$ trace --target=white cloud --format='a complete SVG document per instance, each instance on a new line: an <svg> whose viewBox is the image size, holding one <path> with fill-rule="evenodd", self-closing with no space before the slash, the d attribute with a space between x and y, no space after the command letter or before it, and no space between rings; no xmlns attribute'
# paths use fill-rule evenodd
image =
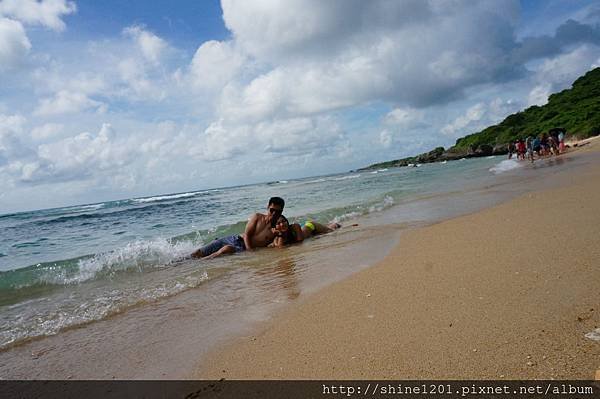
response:
<svg viewBox="0 0 600 399"><path fill-rule="evenodd" d="M381 131L379 137L380 144L385 148L387 148L391 147L393 140L393 136L391 132L389 130L385 129L386 130Z"/></svg>
<svg viewBox="0 0 600 399"><path fill-rule="evenodd" d="M130 163L135 159L136 153L135 149L123 141L117 140L113 129L110 124L103 124L99 132L95 135L86 132L54 142L38 146L36 159L31 160L14 162L15 167L12 169L19 171L18 178L22 183L34 183L84 179L106 171L117 170Z"/></svg>
<svg viewBox="0 0 600 399"><path fill-rule="evenodd" d="M0 16L7 16L18 20L28 24L37 24L57 31L61 31L65 29L65 25L61 18L66 15L76 12L76 6L74 2L63 0L2 0L0 3Z"/></svg>
<svg viewBox="0 0 600 399"><path fill-rule="evenodd" d="M498 123L511 113L516 111L521 108L520 104L513 100L504 100L497 98L487 103L481 102L473 105L462 115L458 116L455 120L450 123L445 125L440 131L445 135L454 138L479 131L488 126Z"/></svg>
<svg viewBox="0 0 600 399"><path fill-rule="evenodd" d="M13 159L21 157L27 156L29 152L27 146L23 144L23 136L26 123L26 119L20 115L8 115L0 114L0 171L2 171Z"/></svg>
<svg viewBox="0 0 600 399"><path fill-rule="evenodd" d="M166 41L152 33L146 30L142 26L134 25L124 29L124 33L134 39L141 52L145 59L155 64L158 64L163 54L168 47Z"/></svg>
<svg viewBox="0 0 600 399"><path fill-rule="evenodd" d="M11 19L0 17L0 72L12 69L19 65L24 60L31 48L31 44L21 23Z"/></svg>
<svg viewBox="0 0 600 399"><path fill-rule="evenodd" d="M410 108L396 108L388 113L384 118L384 123L387 125L396 126L400 128L408 129L427 126L424 120L425 113L421 110Z"/></svg>
<svg viewBox="0 0 600 399"><path fill-rule="evenodd" d="M548 83L542 83L535 86L530 92L528 96L528 105L543 105L547 103L549 95L552 94L551 89L552 84Z"/></svg>
<svg viewBox="0 0 600 399"><path fill-rule="evenodd" d="M64 125L55 123L47 123L36 127L31 130L31 134L32 138L36 141L42 141L56 137L64 128Z"/></svg>
<svg viewBox="0 0 600 399"><path fill-rule="evenodd" d="M594 66L600 56L600 46L586 44L576 47L571 51L555 57L544 60L540 65L535 68L533 78L535 85L529 94L528 101L529 105L544 105L548 100L548 96L553 93L566 88L570 86L576 78L582 75Z"/></svg>
<svg viewBox="0 0 600 399"><path fill-rule="evenodd" d="M516 19L514 2L496 3L454 2L450 4L435 2L332 1L272 2L224 1L224 19L240 48L274 68L253 79L248 85L229 96L234 99L243 98L238 104L230 104L236 113L247 106L264 111L269 108L274 112L283 110L292 113L309 114L362 104L369 101L385 99L408 105L420 107L460 97L468 86L516 74L506 51L515 45L511 32ZM486 35L479 34L482 26L487 26Z"/></svg>
<svg viewBox="0 0 600 399"><path fill-rule="evenodd" d="M254 124L229 124L223 120L215 121L206 129L189 149L189 154L201 160L210 161L223 160L246 154L252 154L253 157L260 158L268 154L279 154L283 156L296 156L308 154L315 156L335 153L335 148L346 143L345 135L335 121L327 117L301 118L279 119L271 121L264 121Z"/></svg>
<svg viewBox="0 0 600 399"><path fill-rule="evenodd" d="M132 58L127 58L118 63L118 70L121 81L125 86L121 94L135 101L154 101L164 99L166 95L165 82L160 79L154 80L149 74L144 63L138 59Z"/></svg>
<svg viewBox="0 0 600 399"><path fill-rule="evenodd" d="M316 0L264 1L222 0L223 16L226 26L233 32L235 39L246 52L254 56L271 61L281 61L287 57L310 56L329 57L355 40L357 36L368 35L378 36L381 31L392 28L396 29L426 20L430 17L429 3L419 0L414 0L399 2L380 1L342 0L322 1Z"/></svg>
<svg viewBox="0 0 600 399"><path fill-rule="evenodd" d="M190 67L190 74L193 86L204 88L221 88L234 77L245 61L245 57L238 51L233 46L232 42L221 42L212 40L203 43L197 50L192 60Z"/></svg>
<svg viewBox="0 0 600 399"><path fill-rule="evenodd" d="M86 94L79 92L74 92L65 90L61 90L54 95L54 97L50 98L41 99L38 106L34 112L35 115L42 116L49 116L80 112L93 109L103 113L106 109L106 105L101 102L90 99Z"/></svg>

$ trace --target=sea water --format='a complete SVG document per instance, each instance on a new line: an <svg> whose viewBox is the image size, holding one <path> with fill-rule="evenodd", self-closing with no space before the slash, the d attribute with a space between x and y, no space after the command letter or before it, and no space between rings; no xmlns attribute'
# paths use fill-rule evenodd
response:
<svg viewBox="0 0 600 399"><path fill-rule="evenodd" d="M157 316L140 316L148 309L158 309L168 303L172 313L173 303L188 301L198 319L218 318L222 326L228 325L222 315L235 309L243 309L243 318L260 319L269 306L257 307L256 298L274 287L280 291L262 302L278 302L282 293L285 300L292 300L309 286L316 287L364 267L374 259L367 256L382 242L388 242L375 252L383 252L400 226L413 226L471 211L498 200L497 191L510 193L513 182L532 178L546 162L538 162L535 166L499 157L489 157L407 167L362 171L298 179L291 179L244 186L193 191L27 212L0 215L0 351L48 336L56 336L80 326L94 332L94 324L118 315L123 326L130 320L153 319ZM294 223L310 219L325 223L335 221L345 226L340 231L283 251L270 249L226 257L213 261L179 260L214 238L243 232L247 217L255 212L265 212L270 196L282 196L286 201L284 214ZM204 327L212 335L221 334L208 322Z"/></svg>

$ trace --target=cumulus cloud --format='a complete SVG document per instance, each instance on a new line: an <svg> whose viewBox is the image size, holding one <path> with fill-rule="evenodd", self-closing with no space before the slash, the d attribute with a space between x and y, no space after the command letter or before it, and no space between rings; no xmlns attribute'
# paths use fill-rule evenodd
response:
<svg viewBox="0 0 600 399"><path fill-rule="evenodd" d="M0 17L0 72L9 70L14 68L22 62L29 52L31 48L31 44L21 23L12 19Z"/></svg>
<svg viewBox="0 0 600 399"><path fill-rule="evenodd" d="M210 89L214 89L221 88L233 78L245 61L245 57L241 52L236 50L232 42L224 42L211 40L203 43L195 53L190 66L190 75L192 83L195 87Z"/></svg>
<svg viewBox="0 0 600 399"><path fill-rule="evenodd" d="M586 44L591 44L600 45L600 25L594 25L586 24L570 19L558 27L554 35L549 35L530 37L524 38L513 51L512 56L515 62L524 63L530 60L554 56L559 54L571 45Z"/></svg>
<svg viewBox="0 0 600 399"><path fill-rule="evenodd" d="M391 147L393 140L393 136L391 132L387 129L384 129L384 130L380 132L379 139L380 143L384 148L388 148Z"/></svg>
<svg viewBox="0 0 600 399"><path fill-rule="evenodd" d="M571 20L560 26L555 35L517 41L515 31L518 23L520 6L518 2L448 2L426 1L411 2L361 1L294 1L283 3L272 1L258 2L223 0L224 21L233 34L231 42L207 42L199 48L193 63L201 73L195 76L211 76L223 87L218 104L216 119L206 133L217 143L221 139L244 142L260 123L309 118L382 100L397 107L382 120L386 127L379 133L379 143L388 148L398 135L408 130L427 132L432 123L423 120L423 109L466 98L469 90L480 85L500 85L528 77L526 62L567 51L573 44L596 41L596 27ZM438 128L444 135L454 137L498 122L522 103L495 100L473 105L464 114ZM239 60L250 60L261 66L250 79L238 79L235 74L240 69ZM232 157L244 151L244 147L230 148L223 145L214 149L217 159ZM234 60L233 65L223 66L225 57ZM220 72L210 71L211 65Z"/></svg>
<svg viewBox="0 0 600 399"><path fill-rule="evenodd" d="M65 29L65 24L62 19L62 17L76 12L76 6L74 2L63 0L3 0L0 3L0 16L7 16L18 20L28 24L40 25L56 31L61 31Z"/></svg>
<svg viewBox="0 0 600 399"><path fill-rule="evenodd" d="M520 108L520 104L513 100L504 100L497 98L487 103L478 103L468 108L464 114L459 116L453 121L445 125L441 130L442 133L453 138L479 131L488 126L499 122L510 113L516 111Z"/></svg>
<svg viewBox="0 0 600 399"><path fill-rule="evenodd" d="M47 123L36 127L31 130L31 137L36 141L42 141L56 137L64 128L64 125L55 123Z"/></svg>
<svg viewBox="0 0 600 399"><path fill-rule="evenodd" d="M223 1L224 19L241 49L273 67L238 90L224 92L224 104L232 107L232 113L239 114L239 109L256 108L266 114L282 110L302 114L316 113L382 99L405 105L421 107L461 97L466 87L492 80L501 80L521 73L520 66L513 65L505 52L514 46L513 29L516 19L516 3L464 2L443 3L435 2L396 2L373 1L289 2L263 2L256 4L251 2ZM484 36L479 33L482 26L490 27Z"/></svg>
<svg viewBox="0 0 600 399"><path fill-rule="evenodd" d="M24 129L27 121L23 116L17 114L15 115L8 115L0 114L0 172L8 167L12 160L27 157L31 151L23 142Z"/></svg>
<svg viewBox="0 0 600 399"><path fill-rule="evenodd" d="M145 59L155 64L158 64L162 55L168 47L166 41L149 31L145 30L143 26L138 25L134 25L124 29L124 34L133 38Z"/></svg>
<svg viewBox="0 0 600 399"><path fill-rule="evenodd" d="M425 115L424 111L416 109L408 108L396 108L389 112L384 118L384 123L389 126L394 126L405 129L409 129L420 128L428 126L428 125L424 119Z"/></svg>
<svg viewBox="0 0 600 399"><path fill-rule="evenodd" d="M137 101L151 101L162 100L166 95L165 81L159 78L155 80L152 75L148 72L147 68L144 62L134 58L126 58L118 63L117 68L120 79L120 83L124 84L119 91L119 94L130 98Z"/></svg>
<svg viewBox="0 0 600 399"><path fill-rule="evenodd" d="M238 155L250 153L259 158L266 154L282 154L290 156L296 156L308 154L315 156L334 153L337 146L344 145L346 141L344 133L332 118L326 117L318 117L316 118L295 118L266 121L254 124L229 124L224 119L213 122L200 136L198 141L190 147L189 153L196 158L207 161L214 161L230 159Z"/></svg>
<svg viewBox="0 0 600 399"><path fill-rule="evenodd" d="M466 89L484 83L509 81L523 76L525 67L515 62L510 52L517 48L514 32L518 19L519 2L455 2L417 1L413 2L361 1L294 1L283 3L272 1L255 2L226 0L222 4L226 26L233 32L233 40L226 42L205 42L197 51L190 68L196 85L223 87L214 121L204 133L211 141L199 151L204 159L227 159L247 152L249 147L230 143L246 143L249 137L255 140L260 136L257 127L285 121L292 132L298 121L312 120L333 111L369 104L374 101L383 101L397 106L383 121L387 126L380 134L379 141L385 147L391 145L394 137L406 130L424 130L429 124L424 121L422 109L465 97ZM237 74L250 61L260 66L242 80ZM473 123L459 120L446 128L447 135ZM326 137L336 137L335 130L328 134L320 133ZM304 134L307 139L315 139L312 135Z"/></svg>
<svg viewBox="0 0 600 399"><path fill-rule="evenodd" d="M535 83L535 85L529 94L528 101L528 105L542 105L546 103L549 95L556 91L564 89L570 86L575 79L594 67L595 64L600 56L600 46L585 44L577 47L571 51L555 57L544 60L540 65L535 68L532 79Z"/></svg>
<svg viewBox="0 0 600 399"><path fill-rule="evenodd" d="M101 102L93 100L83 93L79 92L74 92L66 90L61 90L54 95L54 97L41 99L38 106L34 112L37 116L50 116L57 115L80 112L87 110L92 109L102 112L106 111L106 105Z"/></svg>
<svg viewBox="0 0 600 399"><path fill-rule="evenodd" d="M15 161L13 171L18 171L18 180L23 183L35 184L44 182L78 180L88 178L92 175L110 170L116 170L132 162L135 157L135 152L118 140L116 140L115 133L110 124L104 124L96 135L86 132L54 142L38 146L36 158L28 161Z"/></svg>
<svg viewBox="0 0 600 399"><path fill-rule="evenodd" d="M256 1L222 0L224 24L233 32L235 39L246 52L259 58L275 61L302 56L313 56L330 57L331 53L347 47L356 37L366 34L377 36L379 32L391 28L396 29L427 20L432 15L427 2L416 0L400 2L379 1L343 0L324 1L312 0L307 1L293 0L284 2L276 1Z"/></svg>

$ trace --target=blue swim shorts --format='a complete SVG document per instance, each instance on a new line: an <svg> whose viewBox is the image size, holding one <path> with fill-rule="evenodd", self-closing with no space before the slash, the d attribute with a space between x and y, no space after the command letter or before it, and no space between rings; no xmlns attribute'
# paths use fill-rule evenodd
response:
<svg viewBox="0 0 600 399"><path fill-rule="evenodd" d="M245 250L245 246L243 238L239 235L233 235L225 237L218 239L216 239L212 242L200 248L200 249L204 257L212 254L227 245L234 247L235 252L241 252Z"/></svg>

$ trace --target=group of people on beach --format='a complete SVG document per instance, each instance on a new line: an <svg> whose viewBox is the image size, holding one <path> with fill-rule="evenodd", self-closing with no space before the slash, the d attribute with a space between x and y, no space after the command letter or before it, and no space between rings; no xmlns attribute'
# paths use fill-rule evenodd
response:
<svg viewBox="0 0 600 399"><path fill-rule="evenodd" d="M535 156L539 157L551 155L558 155L564 152L566 147L564 142L565 138L565 134L564 130L554 129L547 133L543 133L537 136L529 136L524 140L521 138L514 142L509 144L508 153L508 159L512 159L512 155L516 154L518 160L522 160L529 159L533 164Z"/></svg>
<svg viewBox="0 0 600 399"><path fill-rule="evenodd" d="M302 226L297 223L290 224L288 220L283 214L285 202L281 197L273 197L269 199L266 214L256 213L250 217L246 225L244 233L237 235L233 235L217 239L195 251L190 257L210 259L223 255L252 250L259 247L283 247L290 244L301 242L305 239L316 235L329 233L341 227L338 223L332 223L325 225L312 220L307 220Z"/></svg>

